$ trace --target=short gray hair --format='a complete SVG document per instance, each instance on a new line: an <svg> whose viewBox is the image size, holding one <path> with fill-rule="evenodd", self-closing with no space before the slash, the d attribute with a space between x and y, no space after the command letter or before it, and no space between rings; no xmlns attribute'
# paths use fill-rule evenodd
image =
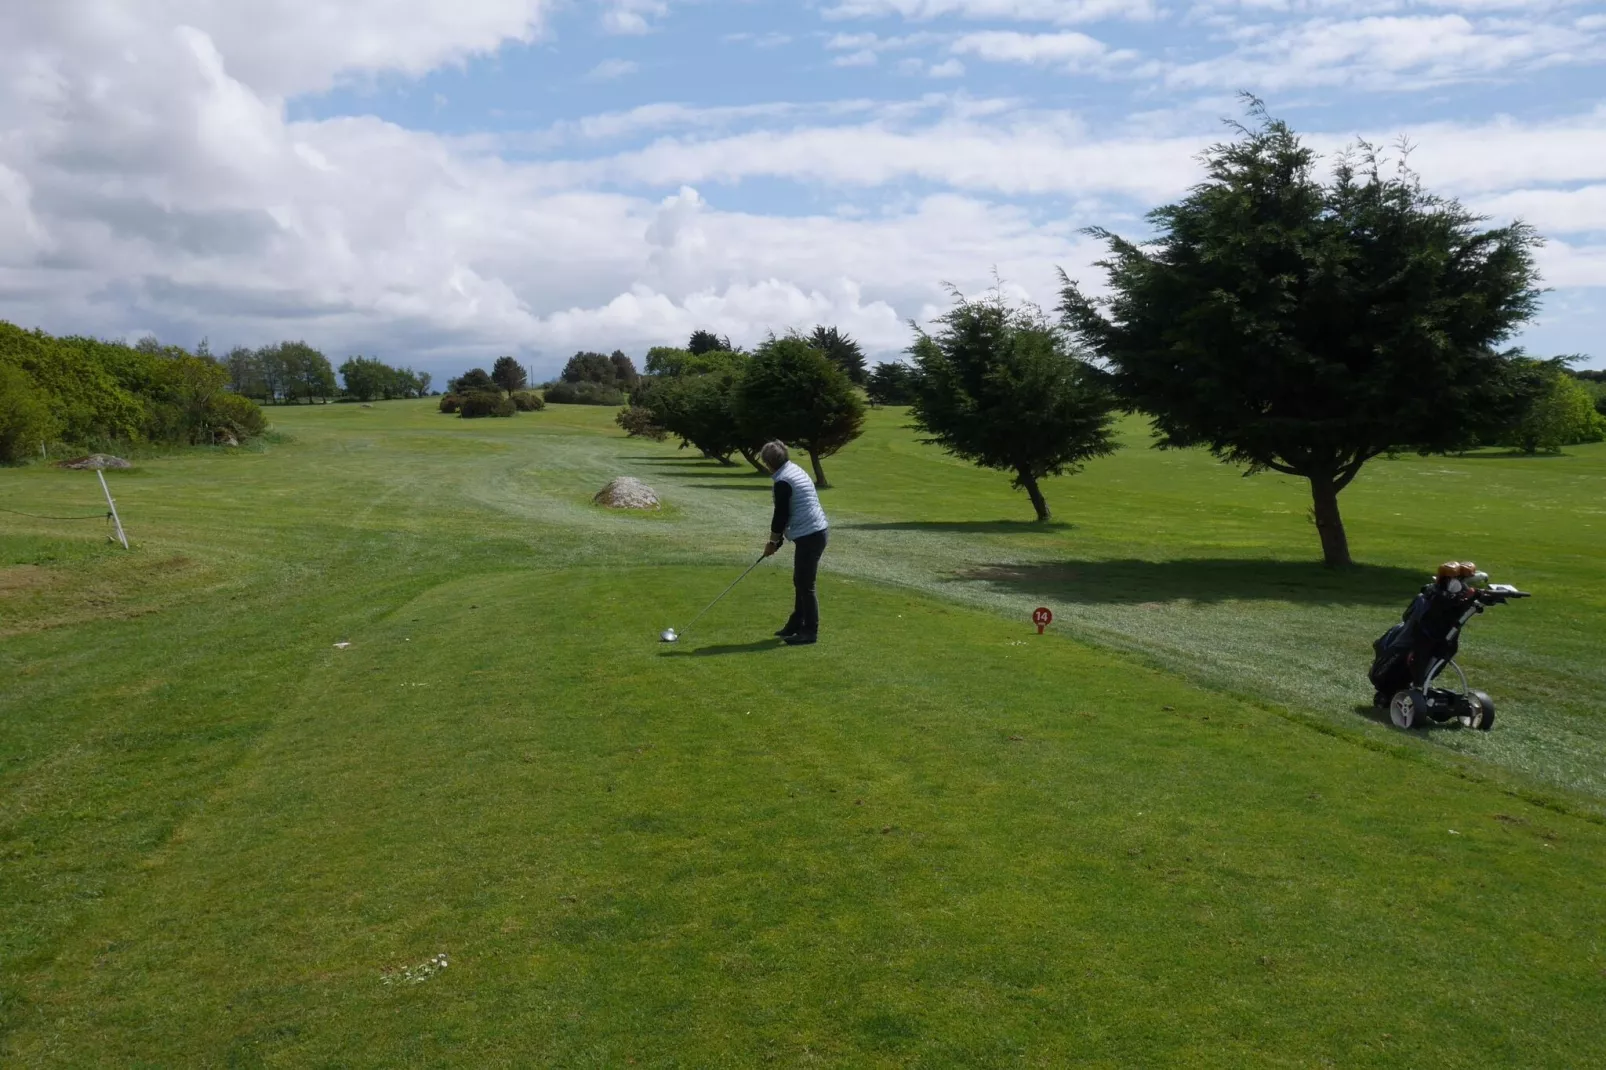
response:
<svg viewBox="0 0 1606 1070"><path fill-rule="evenodd" d="M761 448L760 457L763 462L772 472L778 470L789 461L789 454L788 447L782 442L778 440L772 440Z"/></svg>

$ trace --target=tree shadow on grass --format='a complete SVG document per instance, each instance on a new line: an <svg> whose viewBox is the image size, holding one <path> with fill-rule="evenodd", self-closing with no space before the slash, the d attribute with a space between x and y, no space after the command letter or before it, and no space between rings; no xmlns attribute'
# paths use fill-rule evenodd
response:
<svg viewBox="0 0 1606 1070"><path fill-rule="evenodd" d="M1476 460L1516 459L1523 460L1551 460L1562 459L1570 455L1563 452L1555 452L1539 451L1531 453L1518 449L1507 449L1505 450L1492 450L1456 455L1449 455L1442 459L1455 461Z"/></svg>
<svg viewBox="0 0 1606 1070"><path fill-rule="evenodd" d="M1404 607L1428 578L1422 571L1387 566L1359 565L1333 570L1318 563L1231 559L1183 559L1157 562L1140 560L1064 561L1019 564L985 564L954 572L948 582L977 582L1027 597L1085 604L1161 605L1171 602L1277 601L1335 605L1371 605Z"/></svg>
<svg viewBox="0 0 1606 1070"><path fill-rule="evenodd" d="M1033 520L976 520L972 521L911 521L846 524L840 526L847 530L886 531L946 532L966 534L1048 534L1075 530L1076 525L1063 521L1040 522Z"/></svg>
<svg viewBox="0 0 1606 1070"><path fill-rule="evenodd" d="M781 648L784 644L780 639L772 638L744 644L719 644L689 649L675 649L663 651L660 656L667 657L700 657L762 652Z"/></svg>

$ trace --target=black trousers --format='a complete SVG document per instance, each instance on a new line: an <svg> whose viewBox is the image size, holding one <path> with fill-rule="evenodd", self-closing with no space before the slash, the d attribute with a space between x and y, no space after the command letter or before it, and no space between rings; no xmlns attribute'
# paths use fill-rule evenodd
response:
<svg viewBox="0 0 1606 1070"><path fill-rule="evenodd" d="M804 633L816 633L819 625L819 609L816 588L818 567L828 542L828 529L794 540L794 576L795 602L792 622Z"/></svg>

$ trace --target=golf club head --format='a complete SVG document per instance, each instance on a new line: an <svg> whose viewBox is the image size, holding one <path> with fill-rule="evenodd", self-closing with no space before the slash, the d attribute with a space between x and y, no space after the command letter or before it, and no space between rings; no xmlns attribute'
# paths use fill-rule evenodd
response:
<svg viewBox="0 0 1606 1070"><path fill-rule="evenodd" d="M677 641L679 637L675 629L671 627L664 630L660 636L660 641L666 643L673 643Z"/></svg>

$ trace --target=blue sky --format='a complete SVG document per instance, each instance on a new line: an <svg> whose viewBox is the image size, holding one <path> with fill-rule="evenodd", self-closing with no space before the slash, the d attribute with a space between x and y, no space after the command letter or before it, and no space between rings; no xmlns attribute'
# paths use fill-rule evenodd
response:
<svg viewBox="0 0 1606 1070"><path fill-rule="evenodd" d="M1584 352L1606 367L1606 18L1600 5L1557 0L839 0L810 4L658 0L399 0L61 3L0 12L0 35L19 44L0 91L0 317L53 330L211 342L214 349L302 337L338 359L358 351L446 375L511 352L547 375L579 347L640 353L705 326L751 343L770 331L834 322L886 357L908 344L909 324L941 310L945 281L975 292L999 275L1013 295L1052 305L1056 266L1097 288L1096 247L1079 231L1095 224L1138 236L1144 211L1181 195L1199 174L1194 154L1243 113L1234 93L1250 89L1326 152L1354 138L1410 138L1425 182L1503 221L1522 216L1550 239L1539 260L1553 292L1522 342L1537 353Z"/></svg>

